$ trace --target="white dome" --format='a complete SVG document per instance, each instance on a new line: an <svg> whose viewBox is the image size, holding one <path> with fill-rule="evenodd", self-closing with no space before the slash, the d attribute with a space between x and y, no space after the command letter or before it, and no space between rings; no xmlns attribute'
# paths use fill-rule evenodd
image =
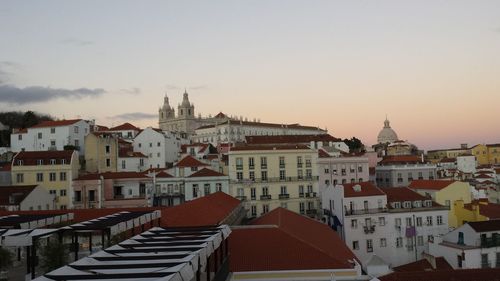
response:
<svg viewBox="0 0 500 281"><path fill-rule="evenodd" d="M389 120L386 119L384 122L384 127L379 133L377 139L378 143L390 143L394 142L398 140L398 137L396 133L390 126Z"/></svg>

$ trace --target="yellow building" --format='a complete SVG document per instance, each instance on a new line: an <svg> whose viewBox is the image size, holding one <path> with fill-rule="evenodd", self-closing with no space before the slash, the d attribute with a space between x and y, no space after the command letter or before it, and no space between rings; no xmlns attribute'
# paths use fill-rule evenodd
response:
<svg viewBox="0 0 500 281"><path fill-rule="evenodd" d="M455 208L459 224L457 225L460 226L467 222L473 222L484 221L494 219L500 219L500 204L489 203L487 199L483 199L479 200L475 200L467 205L463 201L459 200L455 202Z"/></svg>
<svg viewBox="0 0 500 281"><path fill-rule="evenodd" d="M15 155L12 162L11 172L13 185L38 185L42 186L55 196L55 208L61 209L72 208L72 180L78 177L79 164L77 152L72 150L65 150L63 151L34 151L30 152L22 151Z"/></svg>
<svg viewBox="0 0 500 281"><path fill-rule="evenodd" d="M118 150L119 150L118 139L115 134L107 133L94 132L89 134L85 138L85 171L93 173L113 172L117 172Z"/></svg>
<svg viewBox="0 0 500 281"><path fill-rule="evenodd" d="M479 144L473 147L472 147L471 151L474 156L476 156L478 165L487 165L500 164L500 144Z"/></svg>
<svg viewBox="0 0 500 281"><path fill-rule="evenodd" d="M317 152L304 145L249 145L230 148L228 155L228 172L230 179L230 195L243 200L249 217L258 217L278 207L282 207L297 213L315 217L319 208L318 187Z"/></svg>
<svg viewBox="0 0 500 281"><path fill-rule="evenodd" d="M450 207L448 218L448 223L449 227L457 227L462 224L456 212L455 205L455 201L461 201L465 203L471 203L471 192L469 183L450 180L413 180L409 187L415 191L422 195L431 197L433 201L438 202L436 203Z"/></svg>
<svg viewBox="0 0 500 281"><path fill-rule="evenodd" d="M460 148L445 149L435 150L431 150L427 151L427 160L431 162L432 163L439 163L442 159L447 158L456 158L459 156L467 154L471 154L471 149L468 149L466 144L462 144Z"/></svg>

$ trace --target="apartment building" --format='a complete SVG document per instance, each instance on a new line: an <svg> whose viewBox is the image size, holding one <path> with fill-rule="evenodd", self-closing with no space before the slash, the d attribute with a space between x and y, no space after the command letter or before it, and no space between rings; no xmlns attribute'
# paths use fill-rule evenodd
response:
<svg viewBox="0 0 500 281"><path fill-rule="evenodd" d="M375 168L376 174L376 183L378 187L404 187L409 185L414 179L424 180L431 180L436 178L436 172L437 168L436 164L427 163L423 161L423 157L413 156L387 156L382 159Z"/></svg>

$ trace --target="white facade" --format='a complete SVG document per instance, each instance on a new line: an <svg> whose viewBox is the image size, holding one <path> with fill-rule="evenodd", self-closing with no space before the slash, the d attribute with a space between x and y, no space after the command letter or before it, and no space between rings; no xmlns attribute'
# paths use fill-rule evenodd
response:
<svg viewBox="0 0 500 281"><path fill-rule="evenodd" d="M421 253L428 250L429 244L435 237L448 232L448 209L441 207L416 207L417 205L424 206L429 203L420 201L419 203L410 202L410 208L403 208L404 202L398 207L393 207L392 202L388 205L387 196L382 193L371 195L350 197L344 195L344 188L340 186L330 186L323 191L321 200L327 223L337 228L337 231L348 246L360 260L364 268L375 254L392 267L416 261L422 258ZM416 230L413 236L412 226ZM364 190L359 192L363 194Z"/></svg>
<svg viewBox="0 0 500 281"><path fill-rule="evenodd" d="M220 124L210 125L201 127L195 130L195 135L191 137L194 142L210 143L216 147L218 143L237 142L244 142L246 136L259 136L292 135L326 134L326 131L315 127L296 125L298 124L287 125L267 123L253 122L237 120L229 120Z"/></svg>
<svg viewBox="0 0 500 281"><path fill-rule="evenodd" d="M443 256L454 269L465 268L463 269L477 268L500 267L500 229L498 221L483 221L464 224L460 227L450 232L440 239L435 241L430 247L430 254L436 256ZM479 224L485 225L487 224L496 225L492 227L488 226L491 229L487 231L476 230L470 225Z"/></svg>
<svg viewBox="0 0 500 281"><path fill-rule="evenodd" d="M23 150L29 151L63 150L65 145L71 145L77 147L80 155L84 155L84 141L85 137L90 131L90 126L88 122L80 119L80 120L47 121L27 129L27 131L12 133L11 136L11 148L13 152L19 152Z"/></svg>
<svg viewBox="0 0 500 281"><path fill-rule="evenodd" d="M318 158L318 170L320 190L331 184L333 185L349 183L369 181L369 169L368 158L362 156L360 157L322 157Z"/></svg>
<svg viewBox="0 0 500 281"><path fill-rule="evenodd" d="M401 187L408 186L413 179L418 179L431 180L436 178L437 165L429 163L413 163L411 164L401 164L381 165L379 164L376 168L376 182L378 187Z"/></svg>
<svg viewBox="0 0 500 281"><path fill-rule="evenodd" d="M455 159L457 159L457 169L462 172L465 173L475 173L476 171L477 162L475 156L471 155L465 155L463 156L459 156Z"/></svg>
<svg viewBox="0 0 500 281"><path fill-rule="evenodd" d="M126 157L118 157L117 164L117 171L120 172L125 172L129 171L134 172L140 172L145 170L150 167L145 165L148 161L148 157L144 156L145 157L139 156L128 156Z"/></svg>
<svg viewBox="0 0 500 281"><path fill-rule="evenodd" d="M151 168L164 168L178 160L180 153L182 144L187 143L187 141L170 132L162 131L148 127L136 136L133 142L134 151L142 153L148 157L146 167Z"/></svg>

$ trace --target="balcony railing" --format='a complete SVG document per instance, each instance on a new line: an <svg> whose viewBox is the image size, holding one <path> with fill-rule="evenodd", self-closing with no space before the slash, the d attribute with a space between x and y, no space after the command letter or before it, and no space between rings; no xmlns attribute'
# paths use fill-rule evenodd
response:
<svg viewBox="0 0 500 281"><path fill-rule="evenodd" d="M267 169L267 164L261 164L261 169Z"/></svg>
<svg viewBox="0 0 500 281"><path fill-rule="evenodd" d="M373 209L362 209L354 210L346 209L345 212L345 216L355 215L370 214L374 214L388 211L387 208L375 208Z"/></svg>
<svg viewBox="0 0 500 281"><path fill-rule="evenodd" d="M271 200L272 198L272 196L270 195L261 195L260 198L260 200Z"/></svg>
<svg viewBox="0 0 500 281"><path fill-rule="evenodd" d="M254 170L255 165L254 167L254 165L249 165L249 169L252 170Z"/></svg>
<svg viewBox="0 0 500 281"><path fill-rule="evenodd" d="M231 180L231 183L237 184L239 183L243 184L248 183L253 183L274 182L285 182L306 181L317 181L319 178L319 176L313 176L309 177L305 176L307 177L300 177L302 178L296 177L286 177L282 178L278 177L271 178L269 177L265 179L259 178L255 178L254 180L248 179L241 179Z"/></svg>
<svg viewBox="0 0 500 281"><path fill-rule="evenodd" d="M243 165L236 165L236 169L239 170L243 170Z"/></svg>
<svg viewBox="0 0 500 281"><path fill-rule="evenodd" d="M279 199L289 199L289 194L279 194Z"/></svg>
<svg viewBox="0 0 500 281"><path fill-rule="evenodd" d="M235 198L241 201L245 201L247 198L247 196L236 196Z"/></svg>
<svg viewBox="0 0 500 281"><path fill-rule="evenodd" d="M486 262L481 262L481 268L489 268L491 267L491 263L488 261Z"/></svg>
<svg viewBox="0 0 500 281"><path fill-rule="evenodd" d="M306 193L306 198L315 198L316 196L316 192L310 192Z"/></svg>
<svg viewBox="0 0 500 281"><path fill-rule="evenodd" d="M306 195L302 192L303 193L299 193L299 197L302 198Z"/></svg>
<svg viewBox="0 0 500 281"><path fill-rule="evenodd" d="M279 164L279 167L280 169L284 169L285 168L285 164Z"/></svg>
<svg viewBox="0 0 500 281"><path fill-rule="evenodd" d="M481 248L487 248L496 247L500 247L500 236L496 236L498 237L490 237L485 239L481 239L480 242Z"/></svg>

